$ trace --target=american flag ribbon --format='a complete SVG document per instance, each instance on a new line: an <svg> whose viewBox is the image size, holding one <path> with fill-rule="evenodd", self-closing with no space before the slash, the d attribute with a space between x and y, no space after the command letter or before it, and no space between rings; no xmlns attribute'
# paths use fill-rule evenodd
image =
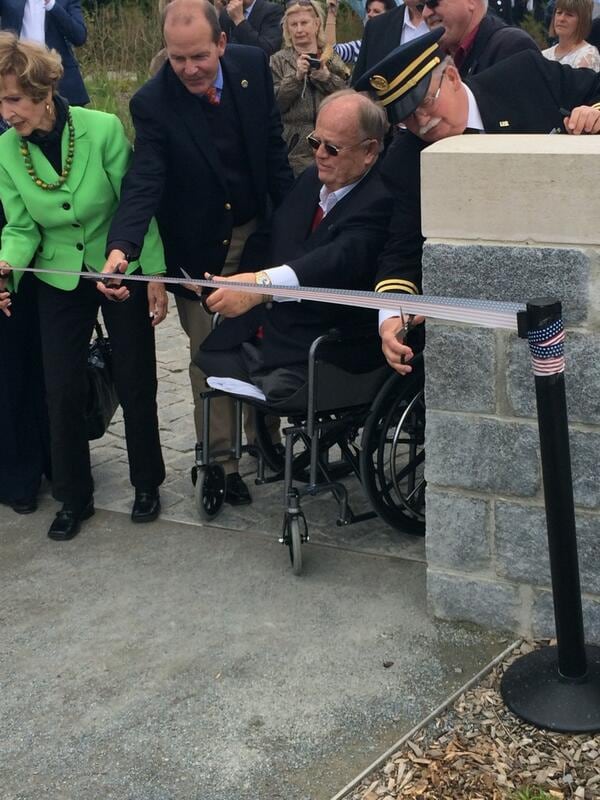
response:
<svg viewBox="0 0 600 800"><path fill-rule="evenodd" d="M528 332L528 339L534 375L539 376L547 376L564 372L565 366L564 349L565 333L562 318L542 328L536 329Z"/></svg>

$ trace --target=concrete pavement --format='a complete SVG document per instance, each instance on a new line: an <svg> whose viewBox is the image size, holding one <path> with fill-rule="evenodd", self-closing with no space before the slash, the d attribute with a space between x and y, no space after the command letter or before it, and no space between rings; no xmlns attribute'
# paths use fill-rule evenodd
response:
<svg viewBox="0 0 600 800"><path fill-rule="evenodd" d="M399 536L377 521L341 530L334 527L335 505L324 497L306 507L314 542L306 548L306 575L294 579L285 549L275 541L281 512L279 487L257 487L254 505L239 512L227 510L214 526L199 526L191 498L189 476L193 439L183 340L172 319L159 334L161 424L169 475L163 492L164 516L149 526L131 525L128 516L131 494L118 420L110 434L94 446L97 512L74 541L56 544L44 536L57 505L46 496L37 514L22 518L2 507L0 521L0 799L10 800L326 800L503 648L503 641L476 629L433 621L426 613L423 541Z"/></svg>

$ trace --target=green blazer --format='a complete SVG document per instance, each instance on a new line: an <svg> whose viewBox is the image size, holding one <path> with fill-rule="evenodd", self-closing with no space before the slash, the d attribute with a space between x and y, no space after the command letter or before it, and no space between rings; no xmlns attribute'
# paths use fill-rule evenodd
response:
<svg viewBox="0 0 600 800"><path fill-rule="evenodd" d="M130 161L131 148L119 119L113 114L72 106L71 111L75 133L74 154L72 168L65 183L55 191L45 190L35 184L26 170L24 158L20 151L20 138L13 128L0 136L0 198L7 220L1 236L0 258L14 268L8 288L16 291L22 272L34 259L34 267L65 271L63 275L36 275L41 280L59 289L72 290L79 284L79 276L70 273L81 271L84 265L98 273L105 264L105 252L108 230L119 199L121 183ZM140 266L145 275L165 273L164 253L157 226L153 219L146 237L139 261L129 264L128 273ZM47 183L57 182L58 175L38 147L29 143L33 167L37 176ZM68 142L68 130L66 125L62 135L62 155L64 164Z"/></svg>

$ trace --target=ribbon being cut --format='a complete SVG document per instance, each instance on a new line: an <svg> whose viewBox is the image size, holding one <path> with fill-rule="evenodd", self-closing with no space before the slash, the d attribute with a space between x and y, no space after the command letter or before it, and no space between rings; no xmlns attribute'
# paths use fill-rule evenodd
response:
<svg viewBox="0 0 600 800"><path fill-rule="evenodd" d="M197 286L207 290L222 288L292 300L307 300L388 311L474 325L482 327L518 330L517 315L525 310L525 303L476 299L332 289L315 287L297 287L274 285L266 287L258 284L231 281L219 282L211 279L176 278L167 276L159 278L164 284ZM545 375L564 372L564 328L561 322L527 333L529 340L534 373ZM119 280L148 282L157 278L139 275L103 274L91 272L78 272L80 277L97 281ZM30 272L48 274L64 274L62 270L30 268Z"/></svg>

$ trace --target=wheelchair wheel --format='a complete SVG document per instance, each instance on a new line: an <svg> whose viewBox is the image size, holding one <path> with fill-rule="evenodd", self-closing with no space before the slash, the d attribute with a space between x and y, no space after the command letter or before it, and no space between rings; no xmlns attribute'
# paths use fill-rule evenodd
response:
<svg viewBox="0 0 600 800"><path fill-rule="evenodd" d="M223 467L219 464L214 464L207 466L197 466L192 469L192 480L194 484L194 496L196 507L200 517L205 520L209 520L215 517L223 506L225 494L225 475Z"/></svg>
<svg viewBox="0 0 600 800"><path fill-rule="evenodd" d="M289 520L289 548L290 558L292 565L293 574L299 576L302 571L302 539L301 534L300 521L298 517L294 517Z"/></svg>
<svg viewBox="0 0 600 800"><path fill-rule="evenodd" d="M288 546L291 564L294 575L300 575L302 571L302 544L309 541L308 528L304 515L300 509L298 503L298 494L297 490L292 490L291 495L289 499L290 505L284 516L283 527L283 534L280 540L283 544Z"/></svg>
<svg viewBox="0 0 600 800"><path fill-rule="evenodd" d="M375 399L364 426L361 444L360 467L362 483L372 506L379 515L394 528L418 535L425 535L425 485L424 470L425 458L424 435L425 428L424 377L422 367L418 366L407 376L393 375L386 382Z"/></svg>

